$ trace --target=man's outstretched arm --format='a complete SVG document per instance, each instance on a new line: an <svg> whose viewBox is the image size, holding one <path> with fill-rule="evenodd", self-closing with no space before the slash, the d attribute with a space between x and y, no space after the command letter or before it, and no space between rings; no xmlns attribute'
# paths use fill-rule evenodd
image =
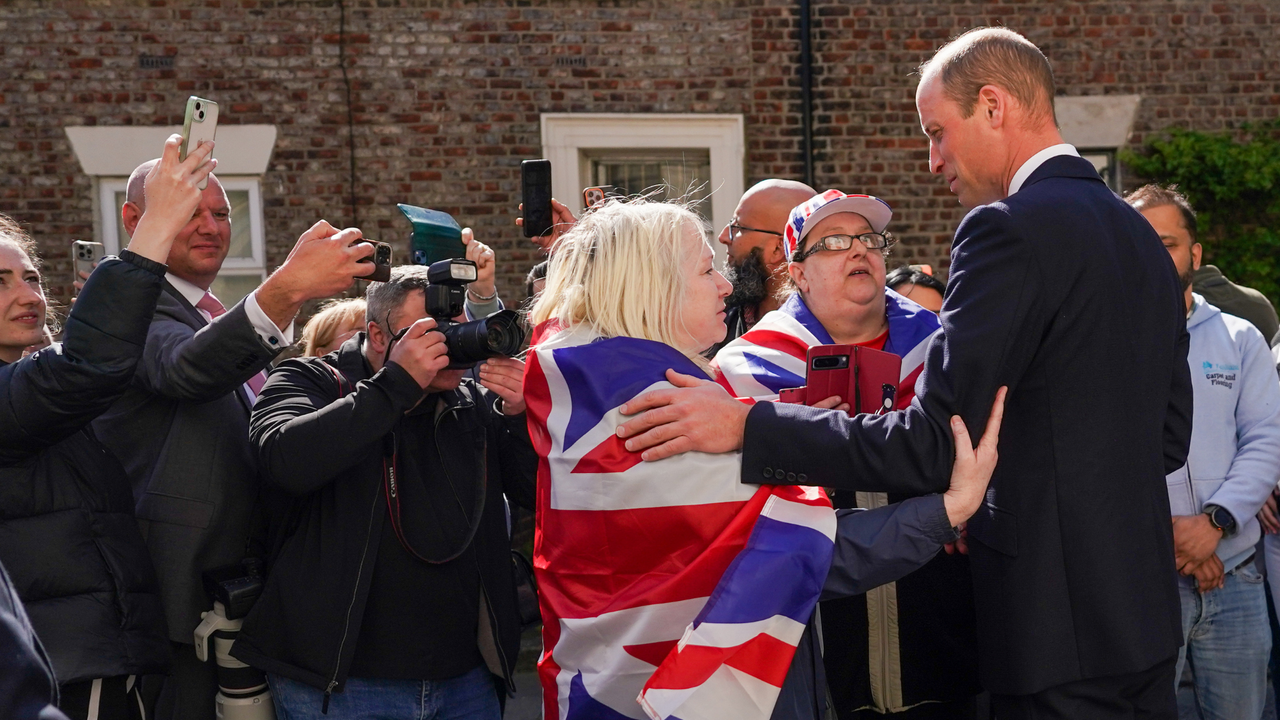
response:
<svg viewBox="0 0 1280 720"><path fill-rule="evenodd" d="M841 412L780 403L758 403L751 408L738 402L713 383L681 377L676 389L650 392L623 406L623 414L644 413L619 428L630 450L643 450L644 460L655 460L688 451L721 452L743 449L743 482L809 484L848 490L918 494L937 492L946 487L954 453L948 418L959 414L970 427L983 427L999 385L1009 385L1012 393L1039 346L1045 313L1039 306L1040 274L1028 242L1018 236L1004 208L996 204L973 212L960 226L953 255L952 273L941 317L944 334L932 341L914 402L908 409L881 416L860 415L850 418Z"/></svg>

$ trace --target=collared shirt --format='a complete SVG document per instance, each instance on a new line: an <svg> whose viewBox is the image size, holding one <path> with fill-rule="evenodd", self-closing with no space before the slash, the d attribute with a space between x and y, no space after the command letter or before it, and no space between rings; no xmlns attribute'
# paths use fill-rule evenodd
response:
<svg viewBox="0 0 1280 720"><path fill-rule="evenodd" d="M1051 158L1062 155L1080 157L1079 153L1072 145L1065 143L1050 146L1038 152L1032 156L1020 167L1011 180L1006 197L1017 193L1026 181L1043 163Z"/></svg>
<svg viewBox="0 0 1280 720"><path fill-rule="evenodd" d="M261 308L256 299L256 291L247 296L245 303L246 315L255 331L267 346L274 349L285 348L294 342L294 321L291 321L282 332ZM165 274L166 279L194 308L207 292L192 283L170 273ZM197 312L208 322L212 322L212 315L197 307ZM250 399L256 400L256 394L246 382L244 388Z"/></svg>

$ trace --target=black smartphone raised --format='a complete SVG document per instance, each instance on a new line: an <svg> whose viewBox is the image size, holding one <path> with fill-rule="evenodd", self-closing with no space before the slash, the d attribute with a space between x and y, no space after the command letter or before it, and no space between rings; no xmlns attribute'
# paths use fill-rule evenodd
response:
<svg viewBox="0 0 1280 720"><path fill-rule="evenodd" d="M361 279L376 282L385 282L389 280L392 260L392 248L388 243L372 241L364 241L373 243L375 250L373 255L360 259L359 262L370 263L375 267L369 275L357 276Z"/></svg>
<svg viewBox="0 0 1280 720"><path fill-rule="evenodd" d="M545 159L523 161L521 165L522 177L523 229L524 236L528 238L544 236L550 232L554 224L551 203L551 162Z"/></svg>

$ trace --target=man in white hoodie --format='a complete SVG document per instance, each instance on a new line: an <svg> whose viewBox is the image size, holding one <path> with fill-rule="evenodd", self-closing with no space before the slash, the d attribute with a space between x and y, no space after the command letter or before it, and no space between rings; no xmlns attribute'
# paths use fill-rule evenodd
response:
<svg viewBox="0 0 1280 720"><path fill-rule="evenodd" d="M1189 360L1194 391L1193 438L1186 465L1166 478L1174 526L1176 561L1183 578L1180 587L1185 645L1179 655L1177 677L1190 656L1200 714L1207 720L1259 719L1264 705L1267 664L1271 644L1263 582L1253 557L1261 532L1256 515L1280 477L1280 383L1265 339L1251 323L1220 311L1191 290L1191 276L1200 263L1202 248L1195 238L1195 214L1185 197L1173 189L1148 184L1125 199L1151 223L1171 255L1185 289L1190 339Z"/></svg>

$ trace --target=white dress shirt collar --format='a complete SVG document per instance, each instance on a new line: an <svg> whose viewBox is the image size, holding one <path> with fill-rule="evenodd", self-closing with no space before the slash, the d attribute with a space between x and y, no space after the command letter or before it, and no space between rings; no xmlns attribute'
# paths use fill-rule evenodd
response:
<svg viewBox="0 0 1280 720"><path fill-rule="evenodd" d="M1065 155L1069 156L1080 157L1079 153L1072 145L1065 143L1050 146L1038 152L1031 157L1018 169L1009 185L1007 197L1017 193L1030 176L1046 161L1053 157Z"/></svg>
<svg viewBox="0 0 1280 720"><path fill-rule="evenodd" d="M166 279L193 307L202 299L206 292L194 284L171 273L166 273Z"/></svg>

